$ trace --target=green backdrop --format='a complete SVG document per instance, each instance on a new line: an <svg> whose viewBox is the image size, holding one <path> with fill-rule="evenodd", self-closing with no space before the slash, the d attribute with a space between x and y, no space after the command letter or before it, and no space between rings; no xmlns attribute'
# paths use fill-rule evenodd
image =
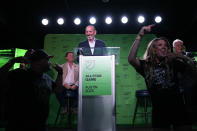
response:
<svg viewBox="0 0 197 131"><path fill-rule="evenodd" d="M98 34L96 37L106 42L107 47L120 47L120 58L119 65L116 66L116 119L117 125L131 125L133 117L136 101L135 95L135 91L141 89L145 89L145 83L143 78L136 72L132 66L130 66L127 60L129 50L132 44L136 37L136 34ZM55 56L51 61L53 63L63 64L65 61L65 54L67 51L71 51L79 45L77 44L85 39L85 35L81 34L48 34L45 38L44 44L44 48L46 52ZM16 48L14 49L4 49L0 50L0 67L6 63L10 59L17 56L23 56L27 49L20 49ZM6 89L2 87L0 90L0 131L4 131L4 128L6 124L5 111L6 93ZM59 104L54 94L51 96L50 107L50 113L48 121L49 127L54 127L54 124L59 106ZM147 34L149 35L145 35L141 42L138 54L139 58L142 56L147 46L148 42L154 38L155 36L151 34ZM67 127L68 125L67 117L62 115L61 115L56 126L61 127ZM144 125L145 121L144 116L138 116L136 119L135 125ZM77 115L73 115L72 118L73 126L76 127L77 121ZM56 74L57 73L53 70L47 73L52 76L55 80ZM193 52L196 60L197 60L197 53ZM18 67L17 63L16 66L14 67ZM150 123L151 118L148 122ZM196 125L194 128L196 129Z"/></svg>
<svg viewBox="0 0 197 131"><path fill-rule="evenodd" d="M128 55L130 48L136 37L136 34L98 34L95 38L105 41L107 47L120 47L120 63L116 67L116 123L119 125L131 125L133 117L136 101L135 95L135 91L141 89L146 89L144 80L135 70L128 62ZM50 60L53 63L61 64L65 63L65 53L68 51L73 51L73 49L78 47L78 43L86 39L85 35L81 34L48 34L45 38L44 44L44 48L49 55L54 55L54 58ZM59 104L55 96L56 95L52 95L51 102L51 108L49 120L49 125L53 126L59 105ZM156 37L155 35L149 34L145 35L141 42L138 54L139 57L142 57L143 53L144 53L146 48L149 41ZM139 115L136 119L135 125L145 123L144 117ZM65 120L60 120L60 122L56 125L61 126L65 126L65 124L66 118L64 117L60 119L65 119ZM48 73L54 78L57 76L54 70ZM77 116L74 116L73 120L76 125L77 122Z"/></svg>

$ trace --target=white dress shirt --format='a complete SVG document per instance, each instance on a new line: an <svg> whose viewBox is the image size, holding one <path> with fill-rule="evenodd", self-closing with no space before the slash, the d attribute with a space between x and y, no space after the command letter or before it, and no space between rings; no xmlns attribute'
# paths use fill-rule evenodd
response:
<svg viewBox="0 0 197 131"><path fill-rule="evenodd" d="M74 83L74 66L72 65L71 69L68 63L68 70L66 78L63 83L65 84L66 83L70 85L73 85Z"/></svg>
<svg viewBox="0 0 197 131"><path fill-rule="evenodd" d="M95 44L95 40L92 42L89 41L89 45L93 56Z"/></svg>

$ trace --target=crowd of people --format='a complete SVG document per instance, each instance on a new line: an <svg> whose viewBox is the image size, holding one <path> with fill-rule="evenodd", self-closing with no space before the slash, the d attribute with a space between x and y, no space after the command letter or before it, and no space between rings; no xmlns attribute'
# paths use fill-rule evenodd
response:
<svg viewBox="0 0 197 131"><path fill-rule="evenodd" d="M4 77L0 78L2 83L8 88L7 96L7 124L6 131L11 131L20 130L24 131L26 130L43 131L47 131L47 121L49 113L49 108L50 96L52 92L56 92L58 89L62 87L62 76L63 72L62 68L58 65L54 65L53 67L57 72L57 77L55 81L48 75L45 73L50 70L51 66L49 59L53 57L53 56L48 55L43 49L39 49L34 51L29 55L22 57L17 57L12 59L2 67L1 66L0 72ZM10 71L10 68L16 63L26 63L25 67L18 68Z"/></svg>
<svg viewBox="0 0 197 131"><path fill-rule="evenodd" d="M64 109L63 113L67 112L65 95L68 94L75 96L71 106L73 111L77 112L78 102L79 72L79 65L74 62L74 55L72 51L66 52L65 56L66 62L61 65L51 65L50 60L53 56L48 55L44 50L40 49L36 50L31 49L27 51L24 57L17 57L10 60L3 66L0 69L0 83L8 88L7 115L8 124L7 125L6 131L23 130L47 131L47 121L49 113L50 94L54 92L59 102ZM136 70L140 74L144 77L147 89L150 93L152 105L152 126L154 130L169 130L172 126L173 129L178 131L185 130L192 130L192 121L188 116L188 110L194 105L196 80L197 78L197 69L195 60L184 51L184 45L182 40L178 39L174 40L172 44L173 46L173 53L171 50L171 45L166 38L163 37L155 38L149 42L143 58L138 58L137 55L139 46L142 39L146 32L151 32L151 30L156 25L148 25L141 28L137 36L130 49L128 61ZM96 28L92 25L88 25L85 29L86 40L78 44L78 48L82 48L83 55L93 56L102 55L100 51L98 53L96 48L106 48L106 43L95 38L96 34ZM57 72L57 77L55 81L46 73L49 69L54 68ZM10 70L15 63L21 63L21 68Z"/></svg>
<svg viewBox="0 0 197 131"><path fill-rule="evenodd" d="M146 32L150 32L154 25L150 25L146 26L143 26L139 32L134 42L131 47L128 58L128 62L135 68L137 72L143 76L145 80L147 88L150 94L152 105L152 126L154 130L170 130L172 126L173 129L179 131L192 130L192 123L188 117L187 107L185 101L184 93L183 93L186 87L187 83L181 83L182 77L188 76L192 82L194 82L192 90L196 87L195 83L197 76L197 69L195 65L191 60L191 59L183 54L182 49L183 45L176 44L177 40L173 44L175 53L171 52L171 46L167 39L163 37L153 39L149 43L142 59L138 58L137 55L138 49L140 45L140 42ZM182 93L181 87L183 91Z"/></svg>
<svg viewBox="0 0 197 131"><path fill-rule="evenodd" d="M54 65L51 64L50 59L54 57L49 55L42 49L28 49L24 56L12 58L5 64L0 68L0 82L3 86L7 88L6 112L6 116L7 122L6 131L13 131L18 130L25 131L29 130L36 131L47 131L47 121L49 113L50 108L49 107L50 97L51 93L55 93L56 97L60 104L64 109L62 113L67 113L67 106L66 108L67 101L65 98L66 95L73 96L71 106L73 112L77 114L78 103L79 69L79 65L74 63L74 53L71 51L66 52L65 58L66 62L61 65L56 64ZM88 25L85 30L87 40L81 43L79 43L78 47L82 48L86 51L90 51L91 56L98 55L94 49L98 47L105 47L105 43L95 38L96 30L94 26ZM54 68L57 72L57 77L55 81L46 73L53 68ZM20 68L14 69L12 71L12 68L15 63L20 63Z"/></svg>

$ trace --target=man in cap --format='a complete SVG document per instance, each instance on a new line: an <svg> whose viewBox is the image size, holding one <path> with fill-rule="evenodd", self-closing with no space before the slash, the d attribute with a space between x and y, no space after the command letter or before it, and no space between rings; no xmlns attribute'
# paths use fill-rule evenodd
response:
<svg viewBox="0 0 197 131"><path fill-rule="evenodd" d="M53 57L53 56L48 55L44 50L40 49L34 51L29 58L30 68L26 69L21 69L21 68L10 71L8 77L9 88L8 99L8 124L6 130L8 131L19 130L47 131L47 121L49 113L49 109L50 95L52 92L56 92L62 85L62 73L63 73L62 69L58 64L53 67L57 72L57 77L55 82L50 76L45 73L50 70L51 63L50 63L49 59Z"/></svg>

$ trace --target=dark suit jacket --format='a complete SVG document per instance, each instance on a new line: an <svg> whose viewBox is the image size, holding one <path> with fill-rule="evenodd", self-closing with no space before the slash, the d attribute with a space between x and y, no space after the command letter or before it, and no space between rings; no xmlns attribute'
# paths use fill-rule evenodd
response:
<svg viewBox="0 0 197 131"><path fill-rule="evenodd" d="M96 39L94 52L93 55L92 55L88 40L84 41L80 43L79 42L78 48L82 48L83 55L86 56L102 56L106 54L106 49L102 47L106 47L105 43L103 41L99 40Z"/></svg>

